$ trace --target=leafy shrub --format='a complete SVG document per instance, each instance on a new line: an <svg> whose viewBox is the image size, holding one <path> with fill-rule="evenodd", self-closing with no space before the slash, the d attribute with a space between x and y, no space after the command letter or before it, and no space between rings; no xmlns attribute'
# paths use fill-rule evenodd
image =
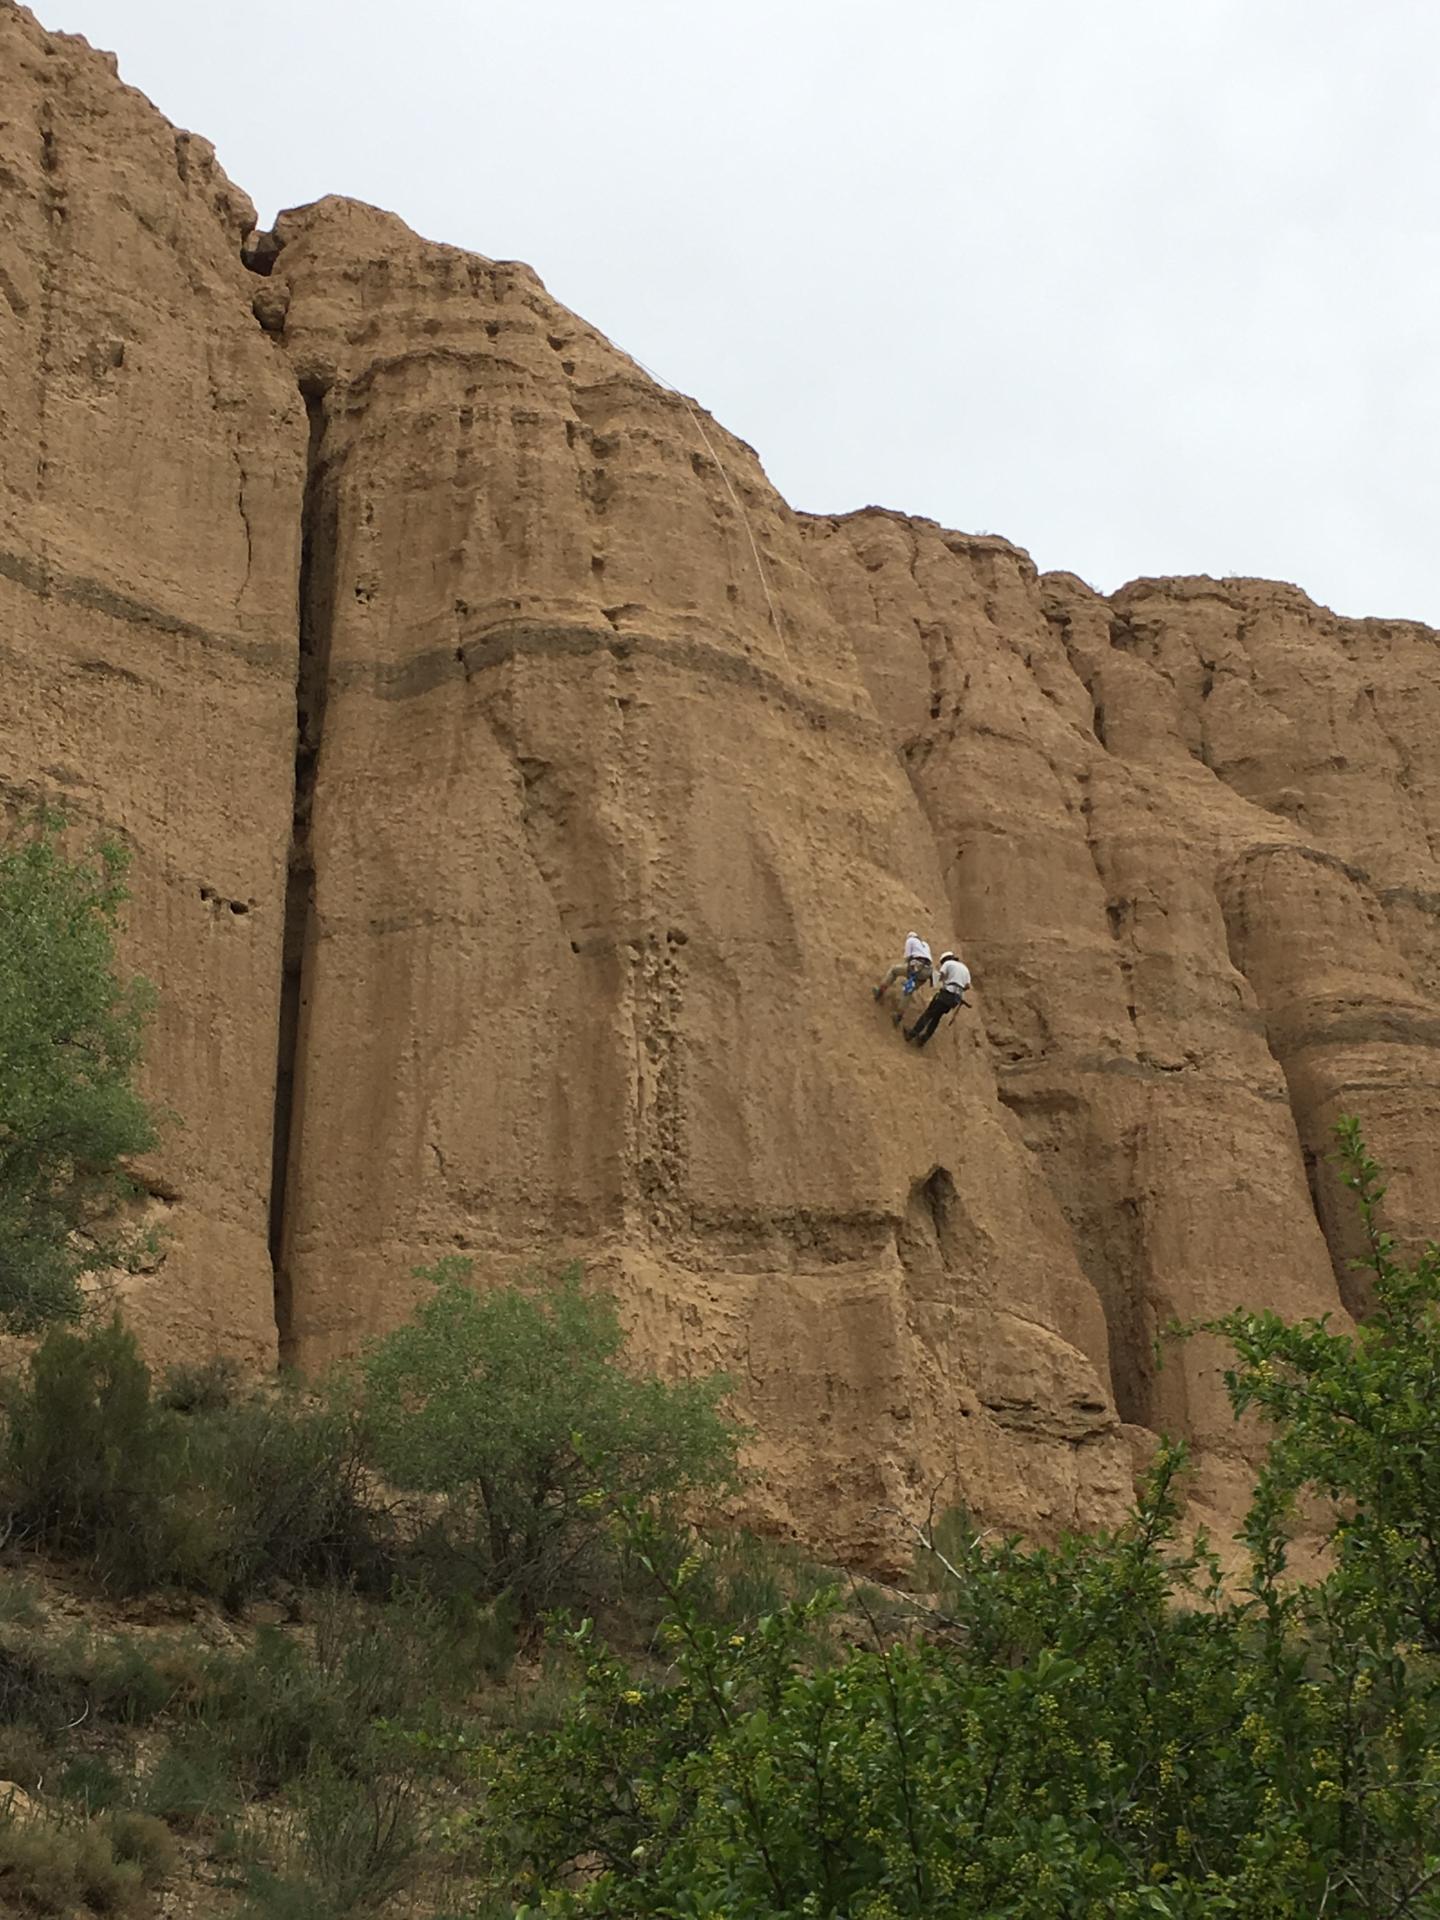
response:
<svg viewBox="0 0 1440 1920"><path fill-rule="evenodd" d="M381 1902L403 1886L421 1843L418 1779L412 1766L353 1778L323 1759L317 1760L293 1789L296 1818L289 1837L293 1856L309 1882L320 1889L339 1913L349 1913Z"/></svg>
<svg viewBox="0 0 1440 1920"><path fill-rule="evenodd" d="M0 1913L70 1918L78 1912L124 1917L143 1913L148 1905L142 1868L137 1862L118 1858L106 1829L98 1822L64 1826L32 1814L22 1816L0 1813Z"/></svg>
<svg viewBox="0 0 1440 1920"><path fill-rule="evenodd" d="M77 1804L88 1814L103 1812L120 1804L127 1796L129 1784L104 1757L93 1754L80 1754L69 1760L61 1770L56 1781L56 1789L62 1797Z"/></svg>
<svg viewBox="0 0 1440 1920"><path fill-rule="evenodd" d="M191 1737L201 1734L224 1752L229 1773L249 1795L270 1794L322 1765L357 1779L388 1770L394 1758L394 1730L437 1730L468 1676L455 1635L436 1604L420 1599L396 1601L381 1610L343 1595L328 1596L318 1610L311 1645L274 1627L262 1629L253 1648L243 1656L216 1661Z"/></svg>
<svg viewBox="0 0 1440 1920"><path fill-rule="evenodd" d="M95 1643L84 1662L87 1673L87 1696L94 1711L103 1718L133 1726L150 1723L178 1702L194 1695L201 1682L201 1663L196 1651L188 1646L162 1643L138 1643L124 1638Z"/></svg>
<svg viewBox="0 0 1440 1920"><path fill-rule="evenodd" d="M26 1791L35 1792L52 1770L52 1754L51 1737L42 1727L23 1721L0 1722L0 1779L11 1781Z"/></svg>
<svg viewBox="0 0 1440 1920"><path fill-rule="evenodd" d="M1271 1430L1271 1444L1247 1531L1248 1542L1268 1577L1278 1577L1285 1565L1285 1530L1303 1491L1324 1496L1332 1515L1329 1544L1339 1564L1338 1594L1354 1576L1361 1598L1383 1594L1393 1628L1440 1655L1440 1444L1436 1437L1437 1393L1440 1389L1440 1247L1430 1243L1412 1268L1397 1262L1393 1238L1379 1222L1385 1187L1353 1117L1339 1122L1343 1181L1355 1193L1367 1256L1354 1264L1367 1271L1373 1303L1367 1319L1350 1334L1334 1334L1324 1321L1288 1324L1272 1313L1236 1312L1209 1325L1230 1342L1237 1360L1225 1377L1236 1412L1255 1411Z"/></svg>
<svg viewBox="0 0 1440 1920"><path fill-rule="evenodd" d="M119 1317L85 1332L53 1328L31 1357L24 1383L13 1383L8 1397L5 1460L12 1507L18 1527L47 1546L92 1555L101 1571L127 1590L149 1584L169 1559L167 1500L176 1480L172 1423L152 1405L149 1371Z"/></svg>
<svg viewBox="0 0 1440 1920"><path fill-rule="evenodd" d="M237 1802L238 1790L226 1752L211 1739L193 1731L168 1745L158 1756L143 1783L140 1795L144 1810L172 1826L188 1829L205 1820L231 1811Z"/></svg>
<svg viewBox="0 0 1440 1920"><path fill-rule="evenodd" d="M146 1886L152 1886L168 1878L177 1864L178 1852L173 1836L164 1822L148 1813L132 1809L111 1811L103 1821L102 1826L117 1860L137 1865Z"/></svg>
<svg viewBox="0 0 1440 1920"><path fill-rule="evenodd" d="M1236 1408L1258 1407L1276 1436L1248 1524L1249 1587L1228 1588L1204 1544L1178 1544L1180 1451L1164 1448L1130 1523L1119 1532L1036 1551L956 1526L954 1550L932 1552L937 1604L906 1636L814 1658L815 1637L838 1596L788 1602L741 1631L713 1627L692 1596L693 1563L674 1568L665 1534L637 1510L631 1532L669 1597L664 1679L635 1678L584 1629L570 1641L587 1668L583 1692L560 1726L540 1738L502 1737L487 1760L486 1829L500 1875L535 1904L521 1913L628 1920L723 1913L727 1920L882 1920L956 1913L1038 1920L1211 1920L1438 1920L1440 1903L1440 1667L1430 1633L1440 1611L1440 1564L1429 1555L1440 1463L1433 1399L1440 1348L1440 1256L1402 1269L1375 1219L1379 1183L1352 1127L1341 1143L1371 1234L1377 1320L1354 1337L1247 1314L1217 1323L1239 1351L1229 1382ZM1287 1516L1302 1491L1334 1500L1334 1567L1313 1585L1284 1582Z"/></svg>
<svg viewBox="0 0 1440 1920"><path fill-rule="evenodd" d="M7 1571L0 1574L0 1626L35 1627L43 1621L44 1614L31 1584L24 1578Z"/></svg>
<svg viewBox="0 0 1440 1920"><path fill-rule="evenodd" d="M228 1605L237 1605L247 1594L277 1580L332 1582L374 1578L383 1560L381 1520L367 1503L362 1446L357 1424L337 1397L314 1402L293 1388L259 1389L243 1401L185 1422L188 1536L177 1556L177 1574L185 1583L214 1594Z"/></svg>
<svg viewBox="0 0 1440 1920"><path fill-rule="evenodd" d="M184 1414L209 1414L227 1410L245 1396L240 1371L234 1361L222 1355L198 1364L173 1365L167 1370L156 1402L163 1408Z"/></svg>
<svg viewBox="0 0 1440 1920"><path fill-rule="evenodd" d="M427 1274L435 1289L409 1322L371 1348L363 1364L366 1417L378 1466L394 1485L444 1497L455 1522L484 1565L492 1588L510 1587L528 1610L582 1589L605 1545L610 1507L616 1499L665 1504L730 1484L735 1472L736 1431L720 1411L727 1384L719 1377L674 1385L627 1372L619 1361L624 1342L612 1300L583 1290L577 1267L550 1281L533 1278L478 1294L465 1284L471 1263L450 1258Z"/></svg>
<svg viewBox="0 0 1440 1920"><path fill-rule="evenodd" d="M31 1358L24 1381L10 1383L4 1463L14 1521L28 1536L53 1548L88 1555L103 1579L125 1593L173 1583L212 1594L230 1606L271 1581L373 1576L381 1555L381 1520L366 1504L359 1430L338 1398L316 1402L291 1389L257 1388L241 1401L183 1415L158 1400L134 1337L117 1319L86 1330L52 1329Z"/></svg>
<svg viewBox="0 0 1440 1920"><path fill-rule="evenodd" d="M60 819L44 816L31 834L0 844L0 1243L0 1326L30 1332L51 1320L78 1315L81 1274L128 1264L139 1250L138 1242L113 1226L115 1205L133 1189L122 1171L123 1158L149 1149L155 1138L153 1117L132 1084L151 998L145 982L116 980L114 947L127 856L112 844L74 860L62 851Z"/></svg>

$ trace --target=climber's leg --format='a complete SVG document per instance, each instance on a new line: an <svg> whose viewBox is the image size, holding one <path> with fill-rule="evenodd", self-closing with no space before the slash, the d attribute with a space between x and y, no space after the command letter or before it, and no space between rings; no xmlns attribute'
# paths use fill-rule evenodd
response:
<svg viewBox="0 0 1440 1920"><path fill-rule="evenodd" d="M877 1001L881 1000L895 982L907 973L906 963L901 962L891 968L880 982L873 990L873 996Z"/></svg>
<svg viewBox="0 0 1440 1920"><path fill-rule="evenodd" d="M959 997L949 989L941 988L932 998L915 1025L906 1031L906 1039L922 1048L933 1035L941 1019L958 1004Z"/></svg>

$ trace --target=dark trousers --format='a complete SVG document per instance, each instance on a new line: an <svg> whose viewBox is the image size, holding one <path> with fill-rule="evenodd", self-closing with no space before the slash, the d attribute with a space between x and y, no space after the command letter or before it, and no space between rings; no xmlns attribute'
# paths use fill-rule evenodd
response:
<svg viewBox="0 0 1440 1920"><path fill-rule="evenodd" d="M962 996L956 989L946 987L936 992L916 1023L909 1031L907 1036L916 1046L923 1046L933 1034L944 1016L962 1003Z"/></svg>

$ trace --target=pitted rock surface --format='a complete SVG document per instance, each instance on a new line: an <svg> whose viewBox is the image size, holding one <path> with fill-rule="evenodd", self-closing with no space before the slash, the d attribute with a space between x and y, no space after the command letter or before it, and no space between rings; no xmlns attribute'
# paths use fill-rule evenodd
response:
<svg viewBox="0 0 1440 1920"><path fill-rule="evenodd" d="M1233 1518L1246 1463L1206 1344L1154 1358L1165 1324L1247 1303L1303 1313L1363 1311L1327 1129L1352 1109L1390 1170L1395 1225L1415 1237L1440 1215L1440 639L1424 627L1337 619L1292 587L1247 580L1139 581L1107 600L1007 544L874 509L836 519L797 515L771 489L753 452L549 298L533 271L420 240L390 215L338 198L286 214L266 236L203 142L172 129L97 53L0 4L0 406L3 410L4 798L12 811L43 798L125 837L136 854L130 954L161 988L150 1089L183 1118L143 1176L169 1232L158 1269L127 1284L129 1310L162 1358L226 1351L317 1367L401 1319L422 1286L412 1269L460 1251L485 1281L572 1256L615 1292L639 1350L670 1372L726 1367L753 1431L754 1517L854 1560L884 1560L931 1495L1036 1534L1117 1519L1158 1429L1196 1443L1198 1508ZM906 1049L869 992L912 924L968 959L977 991L923 1054Z"/></svg>

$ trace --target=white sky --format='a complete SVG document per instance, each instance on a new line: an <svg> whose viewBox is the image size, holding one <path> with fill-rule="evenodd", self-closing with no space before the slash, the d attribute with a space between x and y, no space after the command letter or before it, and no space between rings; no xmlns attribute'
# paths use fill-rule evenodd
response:
<svg viewBox="0 0 1440 1920"><path fill-rule="evenodd" d="M1250 573L1294 580L1342 612L1440 620L1440 12L1434 0L510 0L36 0L44 22L119 52L122 73L174 120L208 136L267 224L277 210L338 190L394 209L426 236L532 263L555 294L754 443L775 483L796 506L821 512L878 503L1018 540L1047 568L1070 568L1107 591L1138 573Z"/></svg>

